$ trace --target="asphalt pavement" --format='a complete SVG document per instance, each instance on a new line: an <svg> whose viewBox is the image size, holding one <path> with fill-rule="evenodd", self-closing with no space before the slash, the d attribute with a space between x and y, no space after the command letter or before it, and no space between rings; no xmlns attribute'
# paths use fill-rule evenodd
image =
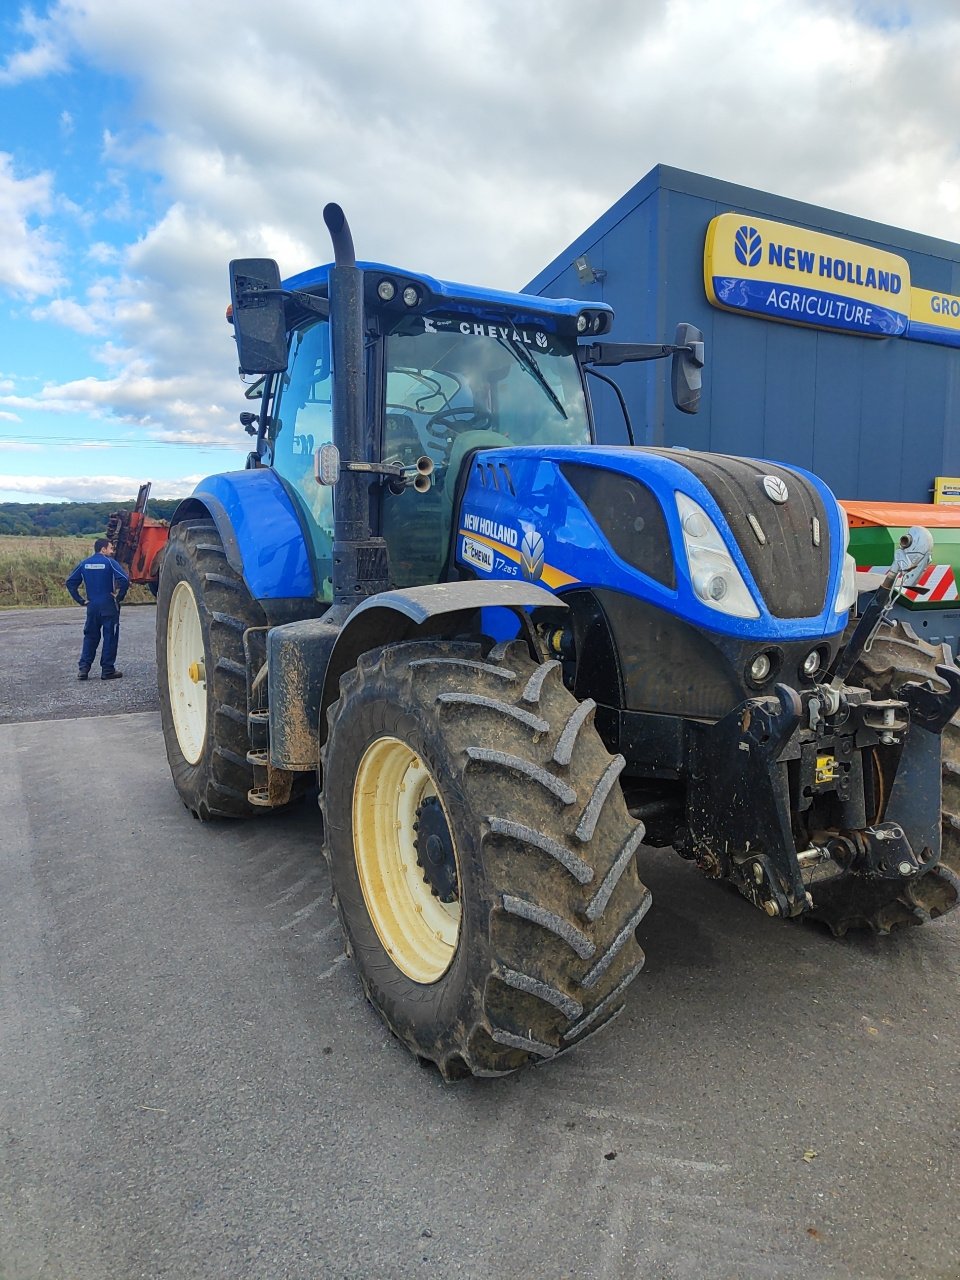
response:
<svg viewBox="0 0 960 1280"><path fill-rule="evenodd" d="M80 606L39 609L13 609L0 611L0 724L90 716L112 715L157 707L154 642L156 610L154 605L124 605L121 609L119 644L116 667L124 673L122 679L100 683L99 655L86 683L76 679L86 610Z"/></svg>
<svg viewBox="0 0 960 1280"><path fill-rule="evenodd" d="M554 1064L505 1079L445 1085L395 1042L363 1000L330 903L315 804L248 822L200 825L183 808L169 779L156 707L151 608L124 611L117 683L76 682L79 609L0 614L0 767L6 798L0 848L0 1277L4 1280L208 1280L430 1277L575 1277L656 1280L956 1280L960 1276L958 1092L960 921L953 917L893 938L833 940L817 929L771 921L667 852L644 852L643 874L655 897L641 936L649 961L612 1030Z"/></svg>

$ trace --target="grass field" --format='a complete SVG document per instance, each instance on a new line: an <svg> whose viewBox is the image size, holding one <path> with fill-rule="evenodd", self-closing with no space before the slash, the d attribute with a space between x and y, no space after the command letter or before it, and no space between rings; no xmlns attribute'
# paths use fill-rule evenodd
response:
<svg viewBox="0 0 960 1280"><path fill-rule="evenodd" d="M63 585L65 579L80 560L92 552L94 538L85 536L65 536L53 537L0 535L0 608L14 608L73 605L72 600ZM124 603L153 603L153 597L145 587L132 587Z"/></svg>

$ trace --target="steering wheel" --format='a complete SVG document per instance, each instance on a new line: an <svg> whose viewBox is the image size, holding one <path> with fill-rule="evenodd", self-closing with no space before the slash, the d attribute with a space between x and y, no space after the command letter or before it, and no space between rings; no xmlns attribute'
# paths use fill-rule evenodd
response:
<svg viewBox="0 0 960 1280"><path fill-rule="evenodd" d="M468 406L447 407L434 414L425 424L426 431L435 438L443 439L448 431L457 432L473 429L480 430L489 428L491 421L491 413Z"/></svg>

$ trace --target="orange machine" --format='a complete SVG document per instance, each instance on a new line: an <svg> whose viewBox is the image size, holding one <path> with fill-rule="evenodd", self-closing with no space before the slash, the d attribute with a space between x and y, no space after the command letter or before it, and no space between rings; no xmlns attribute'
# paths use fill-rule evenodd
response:
<svg viewBox="0 0 960 1280"><path fill-rule="evenodd" d="M107 521L106 536L115 543L117 560L128 572L132 583L145 584L156 594L161 558L169 536L169 522L148 516L144 513L152 484L148 483L140 487L135 507L132 511L118 511L111 514Z"/></svg>

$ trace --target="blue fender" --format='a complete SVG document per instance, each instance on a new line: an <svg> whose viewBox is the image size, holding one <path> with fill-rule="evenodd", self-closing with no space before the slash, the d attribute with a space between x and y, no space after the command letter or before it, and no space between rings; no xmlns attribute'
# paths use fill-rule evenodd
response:
<svg viewBox="0 0 960 1280"><path fill-rule="evenodd" d="M178 506L171 521L172 525L197 517L214 519L229 563L243 578L253 598L257 600L315 598L314 574L306 535L293 501L277 474L271 468L256 468L211 476L201 481L191 496Z"/></svg>
<svg viewBox="0 0 960 1280"><path fill-rule="evenodd" d="M270 760L275 766L297 772L316 769L319 743L326 738L326 711L339 695L340 677L356 665L362 653L427 635L434 638L456 634L470 615L525 611L537 607L566 610L566 603L534 583L471 580L381 592L369 597L353 609L348 605L335 605L320 617L304 618L273 626L267 636L267 659L270 676ZM519 619L514 615L512 635L517 634Z"/></svg>

